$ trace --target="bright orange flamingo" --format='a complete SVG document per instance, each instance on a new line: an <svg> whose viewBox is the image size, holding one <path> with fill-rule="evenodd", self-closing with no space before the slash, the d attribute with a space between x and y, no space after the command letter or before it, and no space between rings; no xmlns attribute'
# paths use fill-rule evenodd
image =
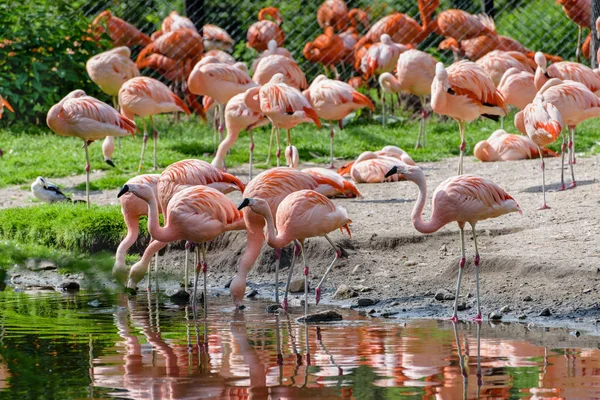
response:
<svg viewBox="0 0 600 400"><path fill-rule="evenodd" d="M0 119L2 119L2 116L4 112L4 107L6 107L9 111L14 112L14 111L10 104L1 96L0 97ZM0 149L0 157L2 157L4 153L3 152L1 148Z"/></svg>
<svg viewBox="0 0 600 400"><path fill-rule="evenodd" d="M156 79L148 77L135 77L124 83L119 91L119 103L124 116L133 119L135 114L143 119L144 133L140 160L138 171L142 171L145 150L148 139L148 135L145 118L149 117L153 130L153 138L154 142L153 155L153 169L158 170L157 153L158 132L154 123L152 116L158 114L172 112L184 112L188 115L191 113L187 105L164 84Z"/></svg>
<svg viewBox="0 0 600 400"><path fill-rule="evenodd" d="M91 29L92 33L98 36L102 33L107 32L113 42L114 47L124 46L131 47L138 45L141 46L146 46L151 43L151 38L137 29L137 28L118 17L112 15L110 11L106 10L98 15L93 21L91 25Z"/></svg>
<svg viewBox="0 0 600 400"><path fill-rule="evenodd" d="M516 68L509 68L502 77L497 87L507 106L511 105L521 110L531 103L537 93L534 81L534 75L529 72L523 72Z"/></svg>
<svg viewBox="0 0 600 400"><path fill-rule="evenodd" d="M467 222L471 225L475 248L475 255L474 260L476 276L477 306L477 314L475 319L480 321L482 317L479 290L479 272L480 256L478 251L475 225L479 221L500 216L508 213L517 212L522 213L518 204L511 196L496 184L486 179L473 175L461 175L449 178L440 184L433 193L431 216L430 221L424 221L422 215L427 197L427 186L425 176L421 168L414 166L401 165L391 169L386 175L403 174L406 179L415 183L419 188L419 196L412 212L412 223L416 230L422 233L429 234L437 231L444 226L451 222L457 222L460 230L461 257L459 264L459 273L457 283L452 321L458 321L457 307L458 307L462 273L466 263L464 236L464 227Z"/></svg>
<svg viewBox="0 0 600 400"><path fill-rule="evenodd" d="M578 25L578 35L576 53L577 62L580 62L580 53L581 55L580 47L582 36L582 28L589 28L591 19L591 0L557 0L556 3L562 5L563 10L569 19L570 19Z"/></svg>
<svg viewBox="0 0 600 400"><path fill-rule="evenodd" d="M193 22L187 17L179 15L177 11L173 11L162 21L161 28L163 32L170 32L175 31L179 29L191 29L197 32L197 30Z"/></svg>
<svg viewBox="0 0 600 400"><path fill-rule="evenodd" d="M83 140L86 157L86 196L88 209L90 208L89 193L89 177L90 167L88 145L94 141L110 136L123 137L130 134L133 136L136 130L136 125L132 120L120 114L115 109L91 96L87 96L83 90L75 90L66 96L48 111L46 123L52 131L61 136L70 136L77 137Z"/></svg>
<svg viewBox="0 0 600 400"><path fill-rule="evenodd" d="M532 104L528 105L523 111L525 129L528 136L538 147L541 160L543 197L543 204L541 210L550 208L546 205L545 177L545 165L543 157L543 147L555 142L562 131L563 123L561 114L557 107L550 103L547 103L542 95L537 97Z"/></svg>
<svg viewBox="0 0 600 400"><path fill-rule="evenodd" d="M502 129L500 129L493 132L488 139L478 142L474 149L474 154L477 159L483 162L508 161L538 158L538 157L547 156L555 157L557 154L550 150L544 147L544 144L540 147L528 137L516 134L510 134Z"/></svg>
<svg viewBox="0 0 600 400"><path fill-rule="evenodd" d="M103 92L112 97L114 108L118 110L117 99L119 90L124 82L132 78L140 75L139 71L135 64L130 58L131 52L128 47L123 46L95 55L86 62L86 69L91 80L98 85ZM113 167L115 166L111 158L114 151L114 138L111 136L107 136L104 141L102 147L105 162Z"/></svg>
<svg viewBox="0 0 600 400"><path fill-rule="evenodd" d="M453 118L458 122L461 139L458 172L460 176L463 172L463 157L466 146L465 131L466 122L472 121L480 116L484 116L497 121L499 117L506 115L506 108L502 96L497 90L491 79L480 66L472 62L463 60L454 63L446 70L441 62L436 65L436 75L432 84L432 97L431 102L433 111L442 115L447 115Z"/></svg>
<svg viewBox="0 0 600 400"><path fill-rule="evenodd" d="M279 205L288 194L301 190L331 191L331 186L342 192L346 189L336 181L321 176L313 175L291 168L273 168L258 175L248 184L244 193L244 197L264 199L269 205L274 216ZM265 218L249 209L244 209L244 217L247 233L247 245L240 259L237 272L230 285L230 291L236 306L241 307L245 292L247 276L261 252L264 237L263 230L265 223ZM276 252L275 288L278 288L280 253ZM279 291L275 289L275 301L279 303Z"/></svg>
<svg viewBox="0 0 600 400"><path fill-rule="evenodd" d="M318 116L308 101L299 90L284 83L285 78L283 74L278 73L273 76L269 82L261 87L255 87L246 91L244 100L247 106L255 111L260 111L266 116L277 129L277 165L279 166L279 160L281 153L279 128L287 129L287 145L292 146L291 135L291 129L297 125L304 122L314 122L319 129L321 126Z"/></svg>
<svg viewBox="0 0 600 400"><path fill-rule="evenodd" d="M225 170L225 157L227 153L234 145L241 131L247 130L250 137L249 175L252 180L252 172L254 143L252 131L254 128L265 125L270 121L260 112L254 111L247 106L244 101L245 93L240 93L230 99L225 108L225 120L227 135L225 139L220 143L215 156L211 163L215 167L221 170Z"/></svg>
<svg viewBox="0 0 600 400"><path fill-rule="evenodd" d="M600 77L590 68L582 64L566 61L554 63L547 67L546 58L542 52L535 53L535 61L538 67L535 72L535 86L539 91L549 79L556 78L563 80L569 80L581 83L590 89L593 93L600 92Z"/></svg>
<svg viewBox="0 0 600 400"><path fill-rule="evenodd" d="M337 31L343 30L347 25L347 19L348 9L346 3L342 0L327 0L321 4L317 10L317 21L320 27L324 29L331 27Z"/></svg>
<svg viewBox="0 0 600 400"><path fill-rule="evenodd" d="M341 120L354 111L364 107L367 107L374 111L375 107L369 98L356 90L346 83L341 81L328 79L325 75L319 75L313 81L308 89L303 93L316 113L319 118L329 121L330 129L330 168L334 168L334 129L332 121L338 121L342 130Z"/></svg>
<svg viewBox="0 0 600 400"><path fill-rule="evenodd" d="M254 212L265 218L267 227L266 240L268 245L279 250L296 240L299 244L302 252L304 267L304 300L305 316L308 312L308 279L309 269L306 262L304 247L305 239L318 236L325 237L335 252L335 256L316 288L316 305L320 300L321 287L335 262L341 255L341 250L337 249L327 234L339 229L345 228L351 237L348 224L352 223L345 209L336 205L325 196L312 190L300 190L290 194L278 205L275 225L269 202L262 199L245 196L238 208L248 207ZM283 308L287 311L287 294L293 271L290 267L288 282L285 290Z"/></svg>
<svg viewBox="0 0 600 400"><path fill-rule="evenodd" d="M158 215L158 203L155 195L151 187L141 184L126 185L119 191L118 198L129 191L149 204L148 229L154 241L166 243L181 240L185 240L200 244L202 248L202 258L200 252L200 245L196 247L198 259L204 261L197 264L194 284L193 301L195 308L198 277L201 268L204 276L204 309L207 310L207 285L206 276L207 270L206 243L228 231L245 229L243 216L227 196L215 189L204 186L191 186L176 193L171 199L166 210L167 220L164 227L159 226ZM129 275L137 273L132 269Z"/></svg>
<svg viewBox="0 0 600 400"><path fill-rule="evenodd" d="M411 49L402 53L398 59L396 70L396 74L397 78L392 74L388 72L381 75L379 79L379 83L383 90L388 92L395 93L406 91L419 97L421 105L421 124L415 148L425 147L426 143L425 130L425 119L427 114L425 109L426 97L431 94L431 85L435 75L435 67L437 62L433 57L426 53L419 50Z"/></svg>
<svg viewBox="0 0 600 400"><path fill-rule="evenodd" d="M388 165L387 161L369 161L380 158L393 158L409 165L416 165L408 153L401 149L395 146L386 146L381 150L374 152L364 152L358 157L356 161L352 161L339 168L337 172L342 176L352 177L357 183L376 183L388 181L396 181L399 177L384 178L385 172L381 173ZM354 173L352 171L355 164L362 164L357 166Z"/></svg>
<svg viewBox="0 0 600 400"><path fill-rule="evenodd" d="M335 33L333 27L326 27L324 33L320 35L311 42L306 43L303 52L304 57L309 61L322 64L326 74L330 68L334 73L337 80L339 78L339 74L335 66L337 64L346 59L351 49L347 48L341 36Z"/></svg>
<svg viewBox="0 0 600 400"><path fill-rule="evenodd" d="M249 27L247 33L247 46L260 52L266 50L270 40L276 40L278 46L282 46L285 39L285 34L280 26L283 22L283 19L279 10L274 7L268 7L260 10L258 17L259 21ZM266 19L267 16L271 17L276 22Z"/></svg>
<svg viewBox="0 0 600 400"><path fill-rule="evenodd" d="M306 78L303 72L294 60L285 56L276 54L264 56L257 65L253 75L252 79L256 84L261 85L268 83L275 74L280 73L284 76L284 82L288 85L302 90L308 88Z"/></svg>

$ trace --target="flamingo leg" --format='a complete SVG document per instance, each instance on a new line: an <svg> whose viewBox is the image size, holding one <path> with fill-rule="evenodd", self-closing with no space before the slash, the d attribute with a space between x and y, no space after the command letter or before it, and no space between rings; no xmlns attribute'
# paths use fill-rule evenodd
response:
<svg viewBox="0 0 600 400"><path fill-rule="evenodd" d="M218 128L219 134L219 143L223 141L223 137L225 120L224 111L225 111L225 107L222 103L218 105L219 115L219 124Z"/></svg>
<svg viewBox="0 0 600 400"><path fill-rule="evenodd" d="M481 321L482 319L481 307L480 296L479 273L480 256L478 250L477 239L475 225L471 225L474 243L475 251L474 261L476 277L476 282L477 304L477 314L474 320L477 321Z"/></svg>
<svg viewBox="0 0 600 400"><path fill-rule="evenodd" d="M458 332L458 328L456 324L457 323L453 323L453 327L458 356L459 358L459 364L461 371L461 375L463 379L463 398L465 399L467 398L468 376L465 366L465 362L460 343Z"/></svg>
<svg viewBox="0 0 600 400"><path fill-rule="evenodd" d="M330 129L330 164L329 168L334 170L334 134L335 132L334 127L332 121L329 121Z"/></svg>
<svg viewBox="0 0 600 400"><path fill-rule="evenodd" d="M565 151L567 150L567 146L565 138L567 135L566 131L562 136L561 155L561 188L556 191L561 191L565 190L564 175L564 165Z"/></svg>
<svg viewBox="0 0 600 400"><path fill-rule="evenodd" d="M192 297L192 305L194 312L196 311L197 297L197 289L199 277L199 273L202 266L201 262L200 253L200 248L198 244L196 247L196 259L195 274L194 287Z"/></svg>
<svg viewBox="0 0 600 400"><path fill-rule="evenodd" d="M578 36L576 52L576 59L578 63L580 62L581 52L581 47L582 31L582 27L580 26L578 26Z"/></svg>
<svg viewBox="0 0 600 400"><path fill-rule="evenodd" d="M275 248L275 261L276 259L275 268L275 282L274 286L275 292L275 303L279 304L279 289L278 291L279 283L279 272L281 260L282 250L281 248L277 248L276 250Z"/></svg>
<svg viewBox="0 0 600 400"><path fill-rule="evenodd" d="M159 259L159 253L157 252L154 256L154 263L155 281L156 293L160 292L159 291L158 269Z"/></svg>
<svg viewBox="0 0 600 400"><path fill-rule="evenodd" d="M150 116L150 121L152 125L153 131L153 138L154 144L153 153L154 163L153 170L157 170L158 169L157 160L157 150L158 136L158 132L157 130L154 122L152 116Z"/></svg>
<svg viewBox="0 0 600 400"><path fill-rule="evenodd" d="M504 116L500 116L500 128L503 129L504 129Z"/></svg>
<svg viewBox="0 0 600 400"><path fill-rule="evenodd" d="M308 311L308 280L309 268L307 265L306 261L305 252L304 242L303 239L300 243L304 267L304 304L305 318L307 317Z"/></svg>
<svg viewBox="0 0 600 400"><path fill-rule="evenodd" d="M482 379L481 360L481 323L477 323L477 377L478 379L477 384L478 388L477 397L481 397L480 396L481 387L483 383Z"/></svg>
<svg viewBox="0 0 600 400"><path fill-rule="evenodd" d="M207 243L202 243L202 255L203 261L202 265L203 279L203 286L204 292L203 290L204 295L203 296L204 316L205 320L207 319L207 305L208 301L207 284Z"/></svg>
<svg viewBox="0 0 600 400"><path fill-rule="evenodd" d="M572 182L571 183L568 187L569 189L574 188L577 186L574 174L574 168L573 164L575 164L574 141L574 130L575 130L574 126L570 126L569 129L569 139L568 143L569 159L570 169Z"/></svg>
<svg viewBox="0 0 600 400"><path fill-rule="evenodd" d="M113 108L114 106L115 110L119 111L118 100L117 101L117 96L112 96ZM117 148L120 148L120 137L117 137Z"/></svg>
<svg viewBox="0 0 600 400"><path fill-rule="evenodd" d="M217 144L217 140L218 120L218 113L215 111L213 111L213 138L214 154L216 154L218 145Z"/></svg>
<svg viewBox="0 0 600 400"><path fill-rule="evenodd" d="M280 131L278 126L276 129L276 134L277 150L276 154L277 160L277 167L280 167L280 157L281 153L280 140Z"/></svg>
<svg viewBox="0 0 600 400"><path fill-rule="evenodd" d="M291 134L291 130L289 129L286 130L287 136L287 145L290 146L292 145Z"/></svg>
<svg viewBox="0 0 600 400"><path fill-rule="evenodd" d="M249 150L249 180L252 180L253 157L254 145L253 134L251 129L249 132L250 143Z"/></svg>
<svg viewBox="0 0 600 400"><path fill-rule="evenodd" d="M325 273L321 279L315 290L316 294L316 305L318 305L320 301L321 289L321 287L336 261L341 257L341 250L337 248L328 236L329 235L324 236L329 243L331 245L335 252L335 256L333 260L327 269Z"/></svg>
<svg viewBox="0 0 600 400"><path fill-rule="evenodd" d="M339 80L340 79L340 75L335 65L332 65L331 67L334 73L334 76L336 80Z"/></svg>
<svg viewBox="0 0 600 400"><path fill-rule="evenodd" d="M85 168L86 174L86 196L87 208L90 209L90 196L89 192L90 176L90 165L89 156L88 143L85 139L84 142L84 146L86 158L86 164Z"/></svg>
<svg viewBox="0 0 600 400"><path fill-rule="evenodd" d="M185 255L184 264L184 289L187 293L188 289L189 269L188 270L189 262L189 252L187 246L187 241L186 243Z"/></svg>
<svg viewBox="0 0 600 400"><path fill-rule="evenodd" d="M421 118L420 127L415 147L415 150L421 147L421 141L422 139L424 143L425 118L425 112L424 103L425 105L424 97L420 97L421 111ZM423 147L425 146L423 143Z"/></svg>
<svg viewBox="0 0 600 400"><path fill-rule="evenodd" d="M394 94L392 92L390 95L390 115L394 116L395 114Z"/></svg>
<svg viewBox="0 0 600 400"><path fill-rule="evenodd" d="M266 163L267 163L268 166L270 163L271 151L272 153L273 138L275 131L275 127L273 124L272 126L270 138L268 151Z"/></svg>
<svg viewBox="0 0 600 400"><path fill-rule="evenodd" d="M282 303L282 307L287 313L288 307L288 299L287 301L289 291L289 287L291 283L291 279L293 275L293 272L297 255L298 255L300 250L300 246L298 241L295 241L294 246L293 252L292 259L288 276L284 293L284 299Z"/></svg>
<svg viewBox="0 0 600 400"><path fill-rule="evenodd" d="M143 124L144 134L143 132L142 148L141 152L140 161L138 168L138 172L141 172L143 165L145 150L148 139L147 127L145 118L142 118Z"/></svg>
<svg viewBox="0 0 600 400"><path fill-rule="evenodd" d="M465 254L464 231L464 225L459 226L460 230L461 258L459 262L459 271L456 288L454 306L454 311L452 316L450 320L454 322L458 321L458 306L460 290L460 287L462 279L462 275L466 262Z"/></svg>
<svg viewBox="0 0 600 400"><path fill-rule="evenodd" d="M382 111L382 125L385 129L386 125L386 105L385 94L382 90L381 92Z"/></svg>
<svg viewBox="0 0 600 400"><path fill-rule="evenodd" d="M542 149L538 145L538 150L540 155L541 163L542 175L542 179L543 199L543 204L541 208L540 206L540 210L548 209L550 208L546 203L545 179L545 163L543 157L543 153Z"/></svg>
<svg viewBox="0 0 600 400"><path fill-rule="evenodd" d="M461 143L459 147L460 152L458 170L458 175L462 175L463 173L463 165L464 151L466 147L465 134L465 127L466 123L464 121L460 121L458 122L459 126L459 130L461 139Z"/></svg>

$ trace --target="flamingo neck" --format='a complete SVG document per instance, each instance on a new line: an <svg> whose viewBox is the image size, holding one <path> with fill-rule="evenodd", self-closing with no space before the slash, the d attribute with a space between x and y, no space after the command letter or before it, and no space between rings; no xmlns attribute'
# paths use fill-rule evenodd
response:
<svg viewBox="0 0 600 400"><path fill-rule="evenodd" d="M148 200L147 198L148 208L148 229L152 239L157 240L161 242L169 242L173 241L168 227L161 227L159 223L158 208L157 201L155 196L152 191L151 196Z"/></svg>
<svg viewBox="0 0 600 400"><path fill-rule="evenodd" d="M416 203L412 211L411 217L414 228L418 231L425 234L433 233L441 228L444 224L435 219L435 210L432 210L432 217L430 221L424 221L422 216L427 196L427 186L424 175L420 175L413 180L417 185L419 189L419 195Z"/></svg>
<svg viewBox="0 0 600 400"><path fill-rule="evenodd" d="M265 217L267 227L266 238L268 245L274 248L282 248L291 242L282 235L278 235L275 227L275 223L269 206L268 205L266 211L262 210L261 215Z"/></svg>

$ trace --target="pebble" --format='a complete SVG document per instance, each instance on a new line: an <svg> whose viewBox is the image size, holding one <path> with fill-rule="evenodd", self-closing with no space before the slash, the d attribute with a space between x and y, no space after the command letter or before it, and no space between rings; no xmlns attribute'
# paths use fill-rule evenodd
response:
<svg viewBox="0 0 600 400"><path fill-rule="evenodd" d="M539 316L544 317L551 316L551 312L549 308L544 308L546 309L543 309L541 313L540 312Z"/></svg>
<svg viewBox="0 0 600 400"><path fill-rule="evenodd" d="M446 294L448 294L447 292L443 291L439 291L435 293L434 299L438 301L444 301L445 299Z"/></svg>
<svg viewBox="0 0 600 400"><path fill-rule="evenodd" d="M279 309L283 309L282 308L279 304L271 304L265 307L265 312L270 313L276 313Z"/></svg>
<svg viewBox="0 0 600 400"><path fill-rule="evenodd" d="M513 310L509 307L511 306L505 305L507 306L503 306L500 310L500 313L503 314L505 314L510 312Z"/></svg>
<svg viewBox="0 0 600 400"><path fill-rule="evenodd" d="M25 267L30 270L35 271L52 270L56 270L57 266L51 261L47 260L39 260L32 258L30 258L25 261Z"/></svg>
<svg viewBox="0 0 600 400"><path fill-rule="evenodd" d="M298 318L297 321L300 323L318 323L323 322L340 321L343 319L342 315L335 311L331 310L327 310L319 313L311 314L305 317Z"/></svg>
<svg viewBox="0 0 600 400"><path fill-rule="evenodd" d="M577 337L579 337L581 335L580 331L574 330L576 331L572 331L571 330L570 335Z"/></svg>
<svg viewBox="0 0 600 400"><path fill-rule="evenodd" d="M362 266L362 264L358 264L353 268L352 273L353 275L358 273Z"/></svg>
<svg viewBox="0 0 600 400"><path fill-rule="evenodd" d="M439 250L440 252L444 252L444 253L448 251L447 246L444 244Z"/></svg>
<svg viewBox="0 0 600 400"><path fill-rule="evenodd" d="M502 319L502 314L499 313L494 311L489 315L489 319L492 320L498 321Z"/></svg>
<svg viewBox="0 0 600 400"><path fill-rule="evenodd" d="M380 316L384 318L388 318L394 315L398 314L398 312L396 311L391 310L387 309L389 310L383 310L380 314Z"/></svg>
<svg viewBox="0 0 600 400"><path fill-rule="evenodd" d="M468 308L465 302L460 302L457 307L457 311L464 311Z"/></svg>
<svg viewBox="0 0 600 400"><path fill-rule="evenodd" d="M359 298L356 303L358 307L365 307L374 305L379 301L374 299L368 298Z"/></svg>
<svg viewBox="0 0 600 400"><path fill-rule="evenodd" d="M444 296L444 300L448 301L451 300L455 300L455 294L451 293L446 293Z"/></svg>
<svg viewBox="0 0 600 400"><path fill-rule="evenodd" d="M291 282L289 290L290 293L297 293L304 292L304 280L302 277L301 279L297 279ZM310 290L310 283L309 286L308 290Z"/></svg>
<svg viewBox="0 0 600 400"><path fill-rule="evenodd" d="M523 299L524 302L529 302L534 300L530 297L532 296L527 295L529 296L527 296L524 298Z"/></svg>
<svg viewBox="0 0 600 400"><path fill-rule="evenodd" d="M246 298L252 298L258 295L258 291L255 289L253 289L246 294Z"/></svg>
<svg viewBox="0 0 600 400"><path fill-rule="evenodd" d="M343 300L358 296L358 293L353 289L347 285L345 284L341 284L337 289L335 293L333 294L332 299L341 300Z"/></svg>
<svg viewBox="0 0 600 400"><path fill-rule="evenodd" d="M523 320L527 318L528 317L524 314L520 314L517 318L520 320Z"/></svg>
<svg viewBox="0 0 600 400"><path fill-rule="evenodd" d="M407 267L415 266L419 263L416 261L408 261L403 264Z"/></svg>
<svg viewBox="0 0 600 400"><path fill-rule="evenodd" d="M585 294L591 293L592 291L592 289L586 289L582 292Z"/></svg>
<svg viewBox="0 0 600 400"><path fill-rule="evenodd" d="M68 281L60 284L59 287L62 291L78 291L80 288L80 284L74 281Z"/></svg>

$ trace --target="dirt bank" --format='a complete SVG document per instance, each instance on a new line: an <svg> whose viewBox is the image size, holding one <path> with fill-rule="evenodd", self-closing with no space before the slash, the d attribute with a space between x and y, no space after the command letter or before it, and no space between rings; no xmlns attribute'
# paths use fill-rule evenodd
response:
<svg viewBox="0 0 600 400"><path fill-rule="evenodd" d="M599 156L579 159L576 166L578 188L562 192L548 193L548 202L552 209L544 211L537 210L541 203L541 177L538 160L501 163L480 163L469 157L465 163L465 172L488 177L506 189L520 205L525 215L513 214L482 222L478 225L481 260L481 290L484 316L507 305L513 310L505 314L504 319L522 318L526 321L553 321L563 325L576 323L591 326L600 318L597 283L600 276L600 252L596 249L600 240L599 185L596 179L600 172ZM431 235L422 235L412 227L409 217L419 190L410 182L358 185L365 198L335 200L347 208L352 220L353 239L336 232L331 237L344 249L347 256L336 265L324 288L323 301L344 306L352 304L356 299L332 300L331 296L339 285L362 286L370 290L359 295L379 301L364 310L396 317L445 317L451 313L452 300L436 301L433 296L440 291L454 292L459 255L458 227L452 224ZM209 268L209 287L222 288L235 272L237 261L245 246L245 233L230 233L213 245ZM308 241L307 254L313 288L334 256L325 240L318 238ZM270 282L273 278L273 250L266 249L249 277L249 286L257 288L260 296L271 296ZM460 300L468 308L460 314L465 317L475 315L473 254L472 235L468 234L467 263ZM443 180L455 173L457 159L449 159L441 162L422 164L427 176L430 192ZM181 278L182 250L171 249L161 259L161 271L175 273ZM560 178L560 158L547 161L547 181L555 188ZM116 190L92 194L93 202L114 201ZM286 256L282 263L281 282L287 273L289 260ZM546 307L552 312L550 317L538 317ZM163 284L167 288L178 283L173 280ZM237 172L243 177L246 169L240 168ZM295 277L300 278L301 268L297 268ZM240 200L240 194L233 194L234 201ZM429 203L425 211L426 219L430 211ZM298 304L300 296L294 296L294 304ZM314 304L314 295L310 295L310 303Z"/></svg>

